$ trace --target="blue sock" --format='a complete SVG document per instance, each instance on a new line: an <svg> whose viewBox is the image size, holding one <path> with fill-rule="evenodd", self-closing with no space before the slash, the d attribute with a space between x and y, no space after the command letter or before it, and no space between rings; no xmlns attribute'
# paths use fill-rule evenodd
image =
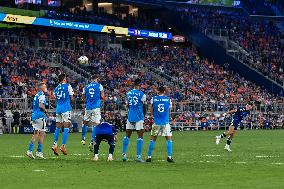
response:
<svg viewBox="0 0 284 189"><path fill-rule="evenodd" d="M38 144L37 152L42 152L42 150L43 144L39 143Z"/></svg>
<svg viewBox="0 0 284 189"><path fill-rule="evenodd" d="M85 140L85 136L88 130L88 126L84 125L83 124L82 131L82 140Z"/></svg>
<svg viewBox="0 0 284 189"><path fill-rule="evenodd" d="M66 145L67 140L68 138L69 132L69 128L64 128L63 137L62 141L62 145Z"/></svg>
<svg viewBox="0 0 284 189"><path fill-rule="evenodd" d="M54 143L57 143L61 129L61 128L56 127L54 134Z"/></svg>
<svg viewBox="0 0 284 189"><path fill-rule="evenodd" d="M155 141L154 140L150 140L150 143L148 151L148 157L151 157L152 155L153 149L154 151Z"/></svg>
<svg viewBox="0 0 284 189"><path fill-rule="evenodd" d="M167 142L167 146L168 156L171 157L172 157L172 142L173 144L172 140L168 140Z"/></svg>
<svg viewBox="0 0 284 189"><path fill-rule="evenodd" d="M95 138L96 134L96 126L93 126L92 131L92 135L91 142L93 142Z"/></svg>
<svg viewBox="0 0 284 189"><path fill-rule="evenodd" d="M143 145L143 138L138 138L137 141L137 157L141 157Z"/></svg>
<svg viewBox="0 0 284 189"><path fill-rule="evenodd" d="M31 151L33 151L34 147L34 143L31 141L29 144L28 150Z"/></svg>
<svg viewBox="0 0 284 189"><path fill-rule="evenodd" d="M123 140L123 148L122 153L125 154L126 154L128 148L129 142L129 138L125 136Z"/></svg>

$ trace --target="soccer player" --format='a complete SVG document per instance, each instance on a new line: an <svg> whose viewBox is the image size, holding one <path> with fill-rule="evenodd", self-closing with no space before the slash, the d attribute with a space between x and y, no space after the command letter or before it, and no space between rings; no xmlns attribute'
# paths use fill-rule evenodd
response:
<svg viewBox="0 0 284 189"><path fill-rule="evenodd" d="M113 155L115 147L115 143L117 140L117 133L115 127L111 124L107 122L102 122L102 123L96 126L96 135L94 143L94 155L93 159L94 161L98 161L99 153L99 149L101 141L105 140L108 142L109 146L109 155L107 161L113 161Z"/></svg>
<svg viewBox="0 0 284 189"><path fill-rule="evenodd" d="M137 154L135 161L138 162L144 162L141 156L142 152L143 144L144 122L144 117L146 114L147 109L146 102L146 95L138 89L141 82L141 80L139 79L135 79L134 84L134 89L128 92L126 97L126 101L128 106L128 117L126 127L126 135L123 140L122 161L127 161L126 153L128 148L130 138L133 130L136 130L138 135L137 142Z"/></svg>
<svg viewBox="0 0 284 189"><path fill-rule="evenodd" d="M170 119L170 108L173 106L169 97L165 96L165 88L162 86L158 88L158 96L154 96L151 100L151 104L150 111L152 116L153 114L154 122L151 132L151 136L150 143L148 151L148 157L146 161L147 162L151 162L152 160L152 153L154 149L155 143L157 139L157 136L161 135L164 136L167 142L166 144L168 153L167 161L171 163L175 162L174 161L172 157L172 135L171 128L169 123Z"/></svg>
<svg viewBox="0 0 284 189"><path fill-rule="evenodd" d="M238 127L241 122L246 116L250 114L250 110L252 109L253 105L254 104L250 103L248 105L247 103L245 107L240 107L236 109L229 111L227 114L233 114L233 116L231 124L229 127L229 130L218 136L216 136L216 142L217 146L219 144L221 139L226 137L228 136L224 150L231 152L230 146L232 142L232 140L235 134ZM226 113L222 115L226 116Z"/></svg>
<svg viewBox="0 0 284 189"><path fill-rule="evenodd" d="M91 152L93 148L93 144L96 134L96 125L100 124L101 118L101 101L105 98L103 86L99 83L99 75L95 75L91 77L91 83L85 86L83 93L85 95L86 101L86 108L83 121L82 132L82 138L81 142L84 146L86 144L85 140L86 140L85 136L88 130L88 127L92 127L92 134L91 141L89 145L90 150Z"/></svg>
<svg viewBox="0 0 284 189"><path fill-rule="evenodd" d="M45 136L46 118L48 117L48 113L46 109L45 110L46 100L45 93L47 93L47 88L45 84L41 82L38 86L38 91L33 100L32 107L32 124L34 131L34 133L29 144L28 150L25 154L32 159L36 159L35 158L33 154L34 145L35 141L38 141L38 145L36 153L36 157L40 158L41 159L45 159L42 152L43 143Z"/></svg>
<svg viewBox="0 0 284 189"><path fill-rule="evenodd" d="M60 151L65 155L67 155L66 144L68 137L69 133L69 129L71 125L71 111L72 109L71 104L71 100L73 100L73 97L74 93L72 88L70 84L67 83L67 77L65 74L61 74L58 78L60 83L54 90L54 94L56 98L56 127L54 135L54 143L52 147L52 149L55 155L58 156L58 151L57 144L59 135L62 128L64 128L62 142L62 146L60 147Z"/></svg>

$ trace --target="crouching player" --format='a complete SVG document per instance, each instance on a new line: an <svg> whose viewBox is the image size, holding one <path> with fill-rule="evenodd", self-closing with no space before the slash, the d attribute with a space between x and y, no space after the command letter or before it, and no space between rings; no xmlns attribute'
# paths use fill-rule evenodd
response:
<svg viewBox="0 0 284 189"><path fill-rule="evenodd" d="M48 114L45 108L46 102L45 92L46 94L47 92L47 88L45 84L44 83L40 83L38 87L38 92L35 96L33 100L32 107L32 125L34 129L34 133L31 140L29 144L28 150L25 154L32 159L36 159L35 158L33 154L34 145L35 141L38 141L38 146L36 154L36 158L37 157L41 159L45 159L42 152L43 143L45 135L46 119L48 115Z"/></svg>
<svg viewBox="0 0 284 189"><path fill-rule="evenodd" d="M152 153L154 149L155 143L158 135L161 135L165 137L167 141L167 148L168 154L167 161L171 163L175 162L174 161L172 157L172 135L171 128L169 123L170 117L170 109L172 105L171 102L170 98L166 97L165 94L165 88L160 86L158 90L159 94L160 95L156 96L154 96L151 100L152 107L150 108L151 114L154 118L154 123L152 127L151 134L151 138L149 147L148 152L148 157L146 161L147 162L151 162L152 160Z"/></svg>
<svg viewBox="0 0 284 189"><path fill-rule="evenodd" d="M240 107L236 109L229 111L227 114L233 114L233 116L231 124L229 127L229 130L218 136L216 136L216 142L217 146L219 144L221 139L226 137L228 136L224 150L231 152L230 145L238 127L242 120L248 115L249 115L251 108L252 110L253 105L251 102L244 107ZM226 113L222 115L226 116Z"/></svg>
<svg viewBox="0 0 284 189"><path fill-rule="evenodd" d="M96 126L96 134L94 142L94 155L93 159L94 161L98 161L99 157L99 148L102 141L105 140L108 142L109 146L109 152L108 161L113 161L113 155L115 147L115 143L117 140L117 133L115 127L111 124L107 122L102 122L102 123Z"/></svg>

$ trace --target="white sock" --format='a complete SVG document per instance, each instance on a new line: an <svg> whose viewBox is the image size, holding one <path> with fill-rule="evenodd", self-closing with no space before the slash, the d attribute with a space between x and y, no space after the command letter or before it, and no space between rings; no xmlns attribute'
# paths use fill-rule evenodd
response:
<svg viewBox="0 0 284 189"><path fill-rule="evenodd" d="M95 154L95 157L98 157L98 154Z"/></svg>
<svg viewBox="0 0 284 189"><path fill-rule="evenodd" d="M172 157L173 156L169 156L167 157L171 159Z"/></svg>
<svg viewBox="0 0 284 189"><path fill-rule="evenodd" d="M108 157L111 158L114 156L111 154L110 153Z"/></svg>
<svg viewBox="0 0 284 189"><path fill-rule="evenodd" d="M148 158L151 158L151 156L148 156Z"/></svg>

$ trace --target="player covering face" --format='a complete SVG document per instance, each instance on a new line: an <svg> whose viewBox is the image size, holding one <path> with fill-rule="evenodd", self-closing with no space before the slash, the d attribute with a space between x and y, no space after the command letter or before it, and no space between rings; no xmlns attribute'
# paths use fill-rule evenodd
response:
<svg viewBox="0 0 284 189"><path fill-rule="evenodd" d="M41 159L45 159L42 152L43 144L45 136L45 134L46 120L48 116L48 112L45 108L46 102L46 98L45 93L47 93L47 88L45 84L41 82L38 86L38 91L33 100L32 107L32 124L34 131L33 135L30 142L28 146L28 150L25 154L32 159L35 159L35 156L33 155L34 145L34 144L37 140L38 144L38 145L36 153L36 157Z"/></svg>
<svg viewBox="0 0 284 189"><path fill-rule="evenodd" d="M233 138L236 133L236 131L238 127L241 122L246 116L250 114L250 110L253 108L253 104L248 104L244 107L240 107L236 109L232 110L227 113L224 114L224 116L229 113L229 114L233 114L233 116L231 124L228 131L223 133L223 134L216 136L216 142L217 146L219 144L221 139L227 137L228 137L226 143L225 148L223 148L227 151L231 152L230 146Z"/></svg>
<svg viewBox="0 0 284 189"><path fill-rule="evenodd" d="M159 87L158 92L159 90L159 94L158 96L154 96L151 100L151 105L150 112L154 119L154 123L152 127L150 143L148 151L148 157L146 161L147 162L151 162L152 160L152 153L154 149L155 143L157 139L157 136L161 135L164 136L167 142L166 144L168 153L167 161L171 163L175 161L173 160L172 155L172 134L170 125L169 120L170 122L170 109L172 105L170 98L168 98L165 94L165 88L163 87Z"/></svg>
<svg viewBox="0 0 284 189"><path fill-rule="evenodd" d="M62 140L62 144L60 148L60 151L65 155L67 155L66 145L69 133L69 129L71 125L71 111L72 109L71 104L71 100L73 100L73 96L74 94L73 90L70 84L67 83L67 78L65 74L61 74L58 78L60 83L55 89L54 91L54 95L56 99L56 129L54 135L54 143L52 147L53 152L56 156L60 155L58 153L57 144L60 132L62 128L64 129L63 134Z"/></svg>

